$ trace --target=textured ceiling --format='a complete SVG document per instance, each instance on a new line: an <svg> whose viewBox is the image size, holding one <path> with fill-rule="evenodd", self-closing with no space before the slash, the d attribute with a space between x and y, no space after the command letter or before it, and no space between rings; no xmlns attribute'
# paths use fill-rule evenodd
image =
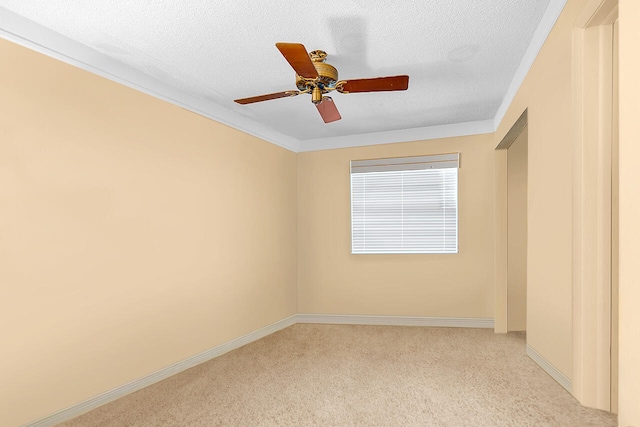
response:
<svg viewBox="0 0 640 427"><path fill-rule="evenodd" d="M524 75L566 0L429 0L400 2L388 0L271 1L223 0L180 0L151 2L147 0L50 0L44 1L0 0L0 36L17 41L173 102L296 151L339 146L398 141L493 130L497 115ZM408 91L332 95L343 120L325 125L307 95L242 106L232 102L238 98L295 89L293 71L275 47L275 42L299 42L309 50L322 49L328 53L327 61L338 68L341 79L408 74L410 78Z"/></svg>

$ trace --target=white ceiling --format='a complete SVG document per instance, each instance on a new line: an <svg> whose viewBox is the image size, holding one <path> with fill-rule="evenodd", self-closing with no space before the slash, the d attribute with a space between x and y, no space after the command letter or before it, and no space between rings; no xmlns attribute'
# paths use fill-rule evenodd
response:
<svg viewBox="0 0 640 427"><path fill-rule="evenodd" d="M108 0L0 0L0 36L164 99L294 151L300 151L492 132L503 114L567 0L423 0L419 1L365 0L292 1L206 0ZM325 125L307 94L248 105L234 104L233 99L295 89L294 72L276 48L275 42L299 42L309 50L322 49L328 53L327 61L339 69L341 80L405 74L410 76L408 91L332 95L343 120Z"/></svg>

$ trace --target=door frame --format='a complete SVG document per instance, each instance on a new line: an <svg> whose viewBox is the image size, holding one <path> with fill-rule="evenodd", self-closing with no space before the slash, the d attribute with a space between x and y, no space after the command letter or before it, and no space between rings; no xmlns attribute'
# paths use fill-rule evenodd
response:
<svg viewBox="0 0 640 427"><path fill-rule="evenodd" d="M613 24L617 18L617 0L590 0L576 20L573 32L573 154L573 252L572 293L573 349L572 394L584 405L608 411L616 408L612 406L612 333L612 208L612 142L614 126L613 119Z"/></svg>

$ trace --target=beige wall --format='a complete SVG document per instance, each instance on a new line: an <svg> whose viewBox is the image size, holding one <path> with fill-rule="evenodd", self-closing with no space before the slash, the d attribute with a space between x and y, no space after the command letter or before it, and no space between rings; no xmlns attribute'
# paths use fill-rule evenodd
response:
<svg viewBox="0 0 640 427"><path fill-rule="evenodd" d="M581 0L569 0L508 110L495 135L495 145L499 142L524 110L528 108L528 220L527 295L527 343L566 376L572 378L572 142L572 34L573 24L585 1Z"/></svg>
<svg viewBox="0 0 640 427"><path fill-rule="evenodd" d="M526 331L527 251L527 157L528 147L527 128L524 129L507 150L507 194L508 204L507 247L507 281L508 319L507 323L509 331Z"/></svg>
<svg viewBox="0 0 640 427"><path fill-rule="evenodd" d="M640 3L636 0L619 0L619 30L620 34L619 47L619 103L620 126L619 147L619 197L620 202L619 209L620 216L619 225L620 244L619 251L619 315L619 425L624 427L629 426L640 426L640 266L640 247L637 240L640 235L640 169L637 164L640 157L640 57L638 49L638 40L640 40Z"/></svg>
<svg viewBox="0 0 640 427"><path fill-rule="evenodd" d="M0 425L12 426L35 420L296 313L296 158L295 154L169 104L0 39L0 199L0 337Z"/></svg>
<svg viewBox="0 0 640 427"><path fill-rule="evenodd" d="M0 320L0 425L16 425L39 418L297 312L326 313L479 317L493 317L493 149L525 108L529 107L528 344L570 378L572 369L571 326L571 168L571 46L573 21L588 0L570 0L495 134L300 154L294 154L168 104L0 40L0 55L4 59L0 76ZM348 163L351 159L462 151L460 175L460 255L358 256L350 255L349 186ZM640 1L620 0L620 426L640 425L640 271L637 238L640 232L640 172L639 77ZM234 227L246 219L247 229Z"/></svg>
<svg viewBox="0 0 640 427"><path fill-rule="evenodd" d="M466 137L303 153L298 154L298 209L299 221L298 308L301 313L466 317L493 318L493 178L494 147L492 134ZM351 255L350 226L350 189L349 160L434 154L458 151L462 154L459 172L459 253L446 255L428 254L404 255Z"/></svg>

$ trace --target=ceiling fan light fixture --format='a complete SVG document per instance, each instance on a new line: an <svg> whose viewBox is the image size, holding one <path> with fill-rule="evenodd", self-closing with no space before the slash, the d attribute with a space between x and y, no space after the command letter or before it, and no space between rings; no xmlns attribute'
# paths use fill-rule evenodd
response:
<svg viewBox="0 0 640 427"><path fill-rule="evenodd" d="M331 97L325 96L320 103L316 104L316 107L322 118L325 123L329 123L342 119Z"/></svg>

